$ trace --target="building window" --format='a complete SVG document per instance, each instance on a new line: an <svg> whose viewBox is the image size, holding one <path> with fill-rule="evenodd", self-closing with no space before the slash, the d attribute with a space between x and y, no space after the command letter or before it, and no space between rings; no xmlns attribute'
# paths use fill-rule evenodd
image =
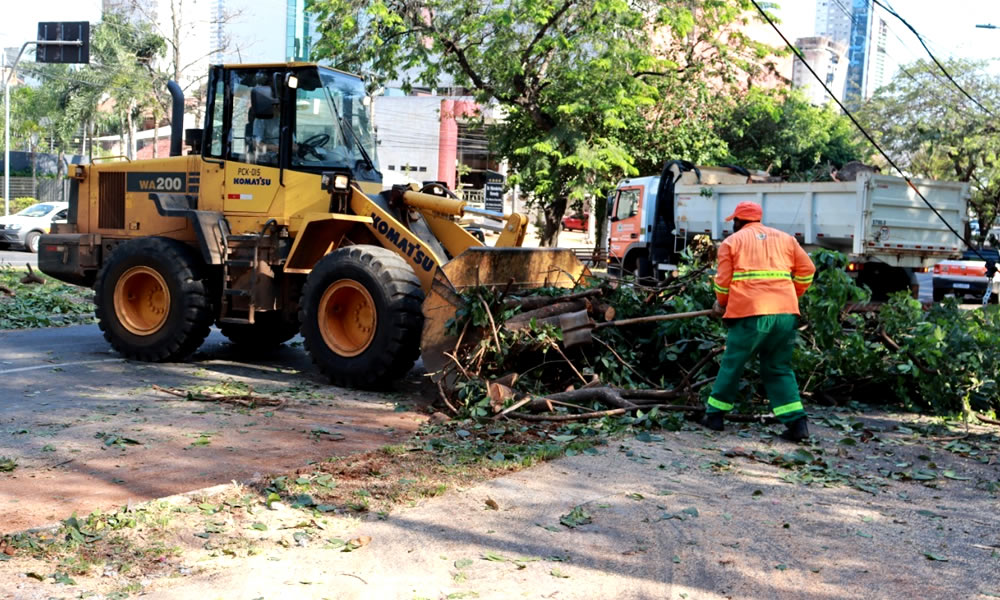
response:
<svg viewBox="0 0 1000 600"><path fill-rule="evenodd" d="M393 171L395 170L395 166L393 165L388 165L388 170Z"/></svg>
<svg viewBox="0 0 1000 600"><path fill-rule="evenodd" d="M427 167L426 166L422 166L418 168L419 173L420 172L425 172L427 171Z"/></svg>

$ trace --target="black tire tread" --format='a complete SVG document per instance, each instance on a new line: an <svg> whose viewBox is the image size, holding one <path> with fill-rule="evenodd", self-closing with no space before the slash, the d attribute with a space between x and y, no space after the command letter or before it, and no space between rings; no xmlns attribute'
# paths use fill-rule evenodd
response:
<svg viewBox="0 0 1000 600"><path fill-rule="evenodd" d="M392 251L378 246L356 245L339 249L326 256L312 271L317 277L310 275L303 290L300 313L305 347L319 369L337 385L356 388L378 388L405 376L419 357L423 318L422 307L424 296L419 280L406 262ZM307 334L308 298L314 293L313 286L328 285L323 276L338 261L347 261L360 265L377 279L389 301L385 315L379 315L378 324L391 327L391 334L384 348L377 354L373 365L365 371L340 372L321 360L321 351L327 350L321 338L317 340Z"/></svg>
<svg viewBox="0 0 1000 600"><path fill-rule="evenodd" d="M101 267L95 283L95 313L105 338L117 351L128 358L148 362L163 362L180 360L197 350L209 334L211 325L214 320L201 275L200 260L189 247L180 242L166 238L150 237L133 240L119 245ZM108 319L113 313L113 299L104 297L105 278L118 262L142 254L163 256L170 267L169 272L160 274L167 280L174 278L180 282L184 311L179 325L166 343L155 347L135 348L119 338L110 330ZM105 316L105 310L111 311Z"/></svg>

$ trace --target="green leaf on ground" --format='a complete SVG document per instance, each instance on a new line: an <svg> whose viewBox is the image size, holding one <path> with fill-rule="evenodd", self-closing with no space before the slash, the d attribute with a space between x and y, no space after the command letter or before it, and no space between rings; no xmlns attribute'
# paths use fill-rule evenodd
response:
<svg viewBox="0 0 1000 600"><path fill-rule="evenodd" d="M697 508L693 507L689 507L682 510L681 512L685 513L692 516L693 517L697 517L699 516L699 512Z"/></svg>
<svg viewBox="0 0 1000 600"><path fill-rule="evenodd" d="M783 564L779 564L774 567L774 568L780 571L784 571L788 569L787 565Z"/></svg>
<svg viewBox="0 0 1000 600"><path fill-rule="evenodd" d="M256 522L251 525L252 529L260 531L266 531L268 528L266 524L260 522Z"/></svg>
<svg viewBox="0 0 1000 600"><path fill-rule="evenodd" d="M12 472L17 468L18 464L16 460L12 457L0 456L0 472Z"/></svg>
<svg viewBox="0 0 1000 600"><path fill-rule="evenodd" d="M507 562L509 559L501 555L497 554L493 552L486 552L482 557L483 560L494 562Z"/></svg>
<svg viewBox="0 0 1000 600"><path fill-rule="evenodd" d="M955 480L970 480L973 478L969 477L961 476L957 475L955 471L951 470L946 470L942 473L944 477Z"/></svg>
<svg viewBox="0 0 1000 600"><path fill-rule="evenodd" d="M556 569L551 569L550 571L550 575L557 578L569 578L569 575L563 574L560 570Z"/></svg>
<svg viewBox="0 0 1000 600"><path fill-rule="evenodd" d="M940 555L934 553L926 552L925 551L924 555L928 560L945 562L949 561L949 559Z"/></svg>
<svg viewBox="0 0 1000 600"><path fill-rule="evenodd" d="M682 563L681 562L681 558L678 556L680 555L674 555L672 558L672 562L676 564Z"/></svg>
<svg viewBox="0 0 1000 600"><path fill-rule="evenodd" d="M454 562L455 569L463 569L472 565L475 562L471 559L469 559L460 559Z"/></svg>
<svg viewBox="0 0 1000 600"><path fill-rule="evenodd" d="M592 522L592 516L584 510L582 506L575 506L571 512L560 517L560 523L570 528L575 528L582 525L588 524Z"/></svg>

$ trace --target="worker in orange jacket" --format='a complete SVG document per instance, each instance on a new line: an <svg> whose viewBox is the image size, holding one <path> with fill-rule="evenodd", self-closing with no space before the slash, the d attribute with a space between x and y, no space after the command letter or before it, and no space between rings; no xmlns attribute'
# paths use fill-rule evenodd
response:
<svg viewBox="0 0 1000 600"><path fill-rule="evenodd" d="M812 283L815 266L793 236L761 224L762 206L752 202L741 202L726 220L734 222L734 233L722 242L718 255L718 268L714 284L717 301L715 307L716 314L723 317L729 328L726 347L719 373L708 401L702 424L713 430L722 431L724 414L733 409L740 398L739 384L746 364L754 355L759 356L761 377L774 414L787 428L782 437L791 441L800 441L808 438L807 418L799 394L798 386L791 362L796 336L799 311L798 299Z"/></svg>

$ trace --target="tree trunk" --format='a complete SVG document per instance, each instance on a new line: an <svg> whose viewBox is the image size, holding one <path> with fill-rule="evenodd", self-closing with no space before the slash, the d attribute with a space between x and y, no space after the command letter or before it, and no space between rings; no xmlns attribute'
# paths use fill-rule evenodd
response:
<svg viewBox="0 0 1000 600"><path fill-rule="evenodd" d="M181 30L182 20L183 0L171 0L170 4L171 12L172 39L171 39L173 66L173 78L180 86L181 72L181 53L180 49L181 43Z"/></svg>
<svg viewBox="0 0 1000 600"><path fill-rule="evenodd" d="M561 222L567 206L567 201L564 194L559 193L555 199L543 206L544 224L540 237L540 246L545 247L554 247L558 245L558 237L562 224Z"/></svg>
<svg viewBox="0 0 1000 600"><path fill-rule="evenodd" d="M159 130L159 121L160 121L158 109L154 106L153 111L153 122L154 126L152 154L152 158L158 158L158 152Z"/></svg>
<svg viewBox="0 0 1000 600"><path fill-rule="evenodd" d="M130 160L135 160L137 152L137 129L135 113L136 109L136 101L132 100L129 104L126 116L128 131L128 144L127 155Z"/></svg>
<svg viewBox="0 0 1000 600"><path fill-rule="evenodd" d="M607 193L603 196L595 196L593 209L591 213L591 217L594 221L596 248L599 254L607 250L607 244L608 240L607 229L608 218L607 211L608 206L607 199Z"/></svg>

